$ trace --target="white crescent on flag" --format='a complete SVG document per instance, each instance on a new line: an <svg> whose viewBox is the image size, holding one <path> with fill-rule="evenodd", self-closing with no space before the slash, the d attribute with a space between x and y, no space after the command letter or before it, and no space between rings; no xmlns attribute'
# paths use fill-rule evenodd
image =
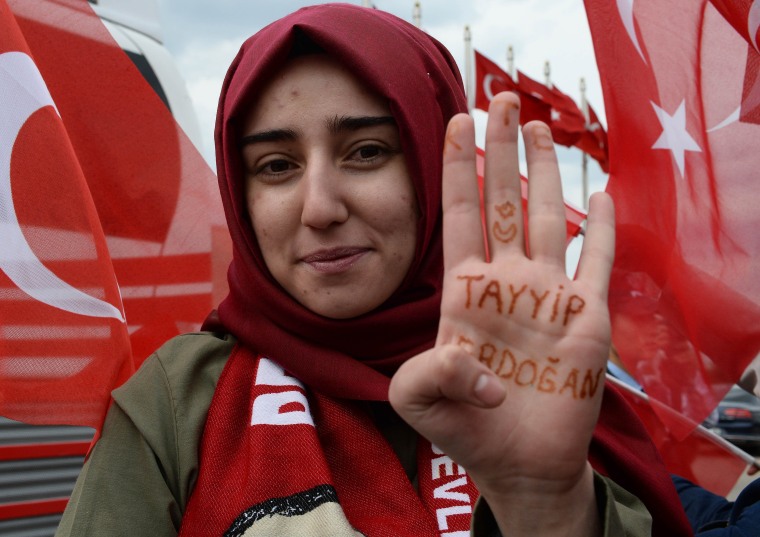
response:
<svg viewBox="0 0 760 537"><path fill-rule="evenodd" d="M711 133L719 130L739 120L740 118L741 106L739 106L728 116L722 121L715 126L706 130L707 133Z"/></svg>
<svg viewBox="0 0 760 537"><path fill-rule="evenodd" d="M617 7L624 26L632 42L645 64L646 64L646 60L644 56L635 32L633 9L634 4L634 0L617 0Z"/></svg>
<svg viewBox="0 0 760 537"><path fill-rule="evenodd" d="M493 74L489 73L485 75L483 82L483 91L489 102L495 97L491 88L492 82L495 80L499 80L504 81L499 77Z"/></svg>
<svg viewBox="0 0 760 537"><path fill-rule="evenodd" d="M7 52L0 55L0 92L4 97L4 104L0 108L0 236L2 240L2 250L0 254L0 268L16 286L35 299L56 308L80 315L104 318L113 318L125 322L122 312L111 304L87 294L63 281L46 267L34 253L22 232L14 205L11 187L11 157L18 134L29 117L38 110L47 106L55 107L51 96L37 67L29 56L21 52Z"/></svg>

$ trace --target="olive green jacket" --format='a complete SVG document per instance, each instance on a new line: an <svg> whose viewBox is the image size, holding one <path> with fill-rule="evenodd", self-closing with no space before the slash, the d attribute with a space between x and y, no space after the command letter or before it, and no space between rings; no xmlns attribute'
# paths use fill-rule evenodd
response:
<svg viewBox="0 0 760 537"><path fill-rule="evenodd" d="M198 449L211 399L223 368L236 342L233 336L196 333L173 338L152 355L126 384L113 392L113 403L106 419L102 434L84 466L57 532L56 537L132 537L137 536L168 537L177 535L184 511L198 475ZM651 519L644 505L635 497L608 479L595 475L595 486L606 537L641 537L650 535ZM389 440L409 475L416 474L414 451L405 448L413 443L405 442L393 420L376 419L380 428ZM474 512L471 534L475 537L490 537L499 535L486 504L480 501Z"/></svg>

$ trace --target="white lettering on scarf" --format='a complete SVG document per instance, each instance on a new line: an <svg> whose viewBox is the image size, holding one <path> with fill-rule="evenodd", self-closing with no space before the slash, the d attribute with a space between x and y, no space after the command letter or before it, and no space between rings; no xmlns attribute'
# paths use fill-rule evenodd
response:
<svg viewBox="0 0 760 537"><path fill-rule="evenodd" d="M433 482L436 486L433 493L434 498L449 500L462 503L459 505L437 508L436 513L438 528L441 532L441 537L469 537L470 531L449 531L449 517L460 515L472 515L472 500L467 492L462 492L453 490L467 485L467 477L464 469L443 453L440 449L433 445L432 449L434 454L439 455L431 460L431 473ZM462 476L455 479L450 478L455 475Z"/></svg>
<svg viewBox="0 0 760 537"><path fill-rule="evenodd" d="M273 361L263 357L259 360L255 383L257 387L269 386L274 387L288 387L299 388L285 391L280 390L259 394L254 400L252 407L251 425L289 425L304 424L314 426L308 402L303 392L303 384L293 377L286 375L283 369Z"/></svg>

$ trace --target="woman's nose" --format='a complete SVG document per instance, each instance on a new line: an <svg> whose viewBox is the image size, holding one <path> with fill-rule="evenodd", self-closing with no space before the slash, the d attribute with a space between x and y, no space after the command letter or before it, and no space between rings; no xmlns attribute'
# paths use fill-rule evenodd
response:
<svg viewBox="0 0 760 537"><path fill-rule="evenodd" d="M325 229L332 225L345 222L349 214L344 195L344 189L339 176L340 172L330 165L315 163L308 167L302 178L304 191L301 221L304 226L320 229Z"/></svg>

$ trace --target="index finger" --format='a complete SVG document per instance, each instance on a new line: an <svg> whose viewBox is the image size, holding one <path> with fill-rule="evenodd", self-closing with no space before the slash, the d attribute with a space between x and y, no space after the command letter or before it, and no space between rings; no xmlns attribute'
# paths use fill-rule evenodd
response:
<svg viewBox="0 0 760 537"><path fill-rule="evenodd" d="M442 199L443 217L444 270L448 270L465 260L472 257L482 261L486 258L482 231L482 222L477 181L474 123L468 114L457 114L450 121L447 129L443 155Z"/></svg>

